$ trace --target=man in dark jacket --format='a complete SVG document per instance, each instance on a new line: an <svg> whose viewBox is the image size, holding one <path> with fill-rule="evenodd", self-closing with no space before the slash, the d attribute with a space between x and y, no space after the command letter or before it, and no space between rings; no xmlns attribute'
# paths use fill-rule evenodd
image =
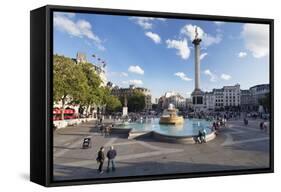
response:
<svg viewBox="0 0 281 192"><path fill-rule="evenodd" d="M112 171L115 171L115 164L114 160L117 154L117 153L113 146L111 146L109 151L107 153L108 162L107 171L110 171L110 163L112 166Z"/></svg>
<svg viewBox="0 0 281 192"><path fill-rule="evenodd" d="M103 165L105 158L104 151L104 147L102 146L98 152L98 154L97 159L96 159L99 164L98 170L101 175L103 172Z"/></svg>

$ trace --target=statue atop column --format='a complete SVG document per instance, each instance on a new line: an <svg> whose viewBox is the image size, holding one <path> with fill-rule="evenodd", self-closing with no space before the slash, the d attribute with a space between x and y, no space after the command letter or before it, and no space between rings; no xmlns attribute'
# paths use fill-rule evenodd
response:
<svg viewBox="0 0 281 192"><path fill-rule="evenodd" d="M195 45L199 45L202 40L203 39L199 38L198 28L196 26L195 29L195 37L193 41L191 42Z"/></svg>
<svg viewBox="0 0 281 192"><path fill-rule="evenodd" d="M195 39L198 39L198 30L196 26L195 29Z"/></svg>

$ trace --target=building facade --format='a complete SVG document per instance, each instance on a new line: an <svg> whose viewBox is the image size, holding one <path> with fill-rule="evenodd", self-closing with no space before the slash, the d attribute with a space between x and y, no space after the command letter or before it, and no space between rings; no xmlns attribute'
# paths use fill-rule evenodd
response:
<svg viewBox="0 0 281 192"><path fill-rule="evenodd" d="M143 94L144 94L145 98L145 106L144 110L147 111L152 109L152 103L151 99L152 99L151 93L149 89L141 87L135 87L134 85L130 85L129 88L121 88L117 86L115 86L112 90L112 94L118 97L128 97L132 96L135 91L137 91Z"/></svg>
<svg viewBox="0 0 281 192"><path fill-rule="evenodd" d="M241 85L237 84L233 86L224 86L223 89L223 94L224 98L223 96L224 107L239 107L241 103L240 100L241 100L240 96L241 98L240 90L240 86Z"/></svg>
<svg viewBox="0 0 281 192"><path fill-rule="evenodd" d="M215 98L214 102L215 106L216 109L221 108L223 108L224 100L223 100L224 98L223 89L213 89L214 98Z"/></svg>
<svg viewBox="0 0 281 192"><path fill-rule="evenodd" d="M186 98L185 98L178 93L171 91L172 92L167 92L163 95L165 96L160 97L158 103L159 108L163 109L167 109L169 105L169 104L173 104L177 109L182 109L180 110L186 109Z"/></svg>
<svg viewBox="0 0 281 192"><path fill-rule="evenodd" d="M215 100L216 100L215 94L212 92L205 92L204 97L204 105L206 109L211 110L215 109L215 104L216 104Z"/></svg>
<svg viewBox="0 0 281 192"><path fill-rule="evenodd" d="M268 97L270 92L270 88L269 84L262 84L254 86L249 89L251 93L252 97L252 101L253 109L256 111L260 110L259 109L260 103L260 99L265 98L267 95Z"/></svg>
<svg viewBox="0 0 281 192"><path fill-rule="evenodd" d="M241 90L241 111L252 111L253 109L253 98L252 94L250 90Z"/></svg>
<svg viewBox="0 0 281 192"><path fill-rule="evenodd" d="M223 109L236 107L240 107L241 101L240 85L238 84L231 86L224 86L223 88L219 89L214 89L210 92L205 92L204 95L204 109L210 110L219 109Z"/></svg>
<svg viewBox="0 0 281 192"><path fill-rule="evenodd" d="M192 100L192 98L186 98L186 109L188 110L192 109L193 105Z"/></svg>
<svg viewBox="0 0 281 192"><path fill-rule="evenodd" d="M229 86L224 86L223 88L219 89L214 89L210 92L205 92L204 95L204 108L209 110L214 109L225 109L238 108L242 111L259 111L261 106L260 104L260 100L261 98L265 98L270 93L270 89L269 84L263 84L254 86L249 89L245 90L241 90L239 84L235 84L237 85Z"/></svg>

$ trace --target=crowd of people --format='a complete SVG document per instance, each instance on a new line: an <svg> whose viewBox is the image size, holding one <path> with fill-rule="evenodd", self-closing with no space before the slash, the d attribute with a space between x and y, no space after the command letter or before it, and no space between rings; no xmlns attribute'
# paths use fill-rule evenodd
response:
<svg viewBox="0 0 281 192"><path fill-rule="evenodd" d="M241 119L241 113L237 112L215 112L213 113L202 113L196 117L202 119L203 118L207 120L212 121L211 128L213 132L217 135L218 135L221 128L226 128L227 126L227 121ZM107 158L107 172L110 172L110 170L115 171L115 159L117 155L117 153L113 146L110 146L110 147L105 156L105 147L101 146L99 150L96 159L98 163L98 171L101 175L104 172L103 167L104 167L104 163ZM99 118L97 125L102 136L110 136L111 131L114 126L115 118L113 119L113 123L106 123L108 124L103 123L103 118ZM202 144L207 142L206 135L207 137L207 132L206 128L204 128L199 130L197 135L193 137L196 144L197 143ZM143 118L143 117L144 116L136 115L131 115L126 117L128 118L125 120L134 122ZM263 120L262 120L259 125L260 129L261 130L266 132L268 127L267 123ZM249 123L248 117L247 115L243 115L244 119L242 121L246 127ZM149 118L153 118L156 116L148 116L150 117ZM148 117L144 117L146 120Z"/></svg>
<svg viewBox="0 0 281 192"><path fill-rule="evenodd" d="M99 132L100 132L102 136L110 136L110 134L114 125L113 123L106 123L108 124L103 123L103 118L99 118L99 120L97 122L96 126L99 130Z"/></svg>

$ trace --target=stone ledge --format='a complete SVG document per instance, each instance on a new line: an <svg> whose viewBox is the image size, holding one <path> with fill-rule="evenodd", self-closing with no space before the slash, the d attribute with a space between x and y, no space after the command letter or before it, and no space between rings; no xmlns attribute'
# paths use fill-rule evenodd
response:
<svg viewBox="0 0 281 192"><path fill-rule="evenodd" d="M194 137L198 136L197 135L187 136L175 136L162 134L154 131L132 131L132 129L130 128L114 128L112 129L113 133L128 134L128 139L136 139L142 136L147 136L155 139L159 141L174 143L189 144L195 144ZM214 131L206 135L206 140L207 142L212 140L215 139L216 135Z"/></svg>
<svg viewBox="0 0 281 192"><path fill-rule="evenodd" d="M61 120L53 121L53 124L56 128L57 129L65 128L71 126L75 126L80 124L86 122L94 120L97 120L94 118L80 118L78 119L69 119Z"/></svg>
<svg viewBox="0 0 281 192"><path fill-rule="evenodd" d="M153 138L154 138L160 141L168 142L173 143L190 144L195 144L194 136L195 138L196 136L197 135L189 136L175 136L167 135L156 132L153 131ZM207 142L213 140L216 136L215 132L212 132L206 135L206 140Z"/></svg>

